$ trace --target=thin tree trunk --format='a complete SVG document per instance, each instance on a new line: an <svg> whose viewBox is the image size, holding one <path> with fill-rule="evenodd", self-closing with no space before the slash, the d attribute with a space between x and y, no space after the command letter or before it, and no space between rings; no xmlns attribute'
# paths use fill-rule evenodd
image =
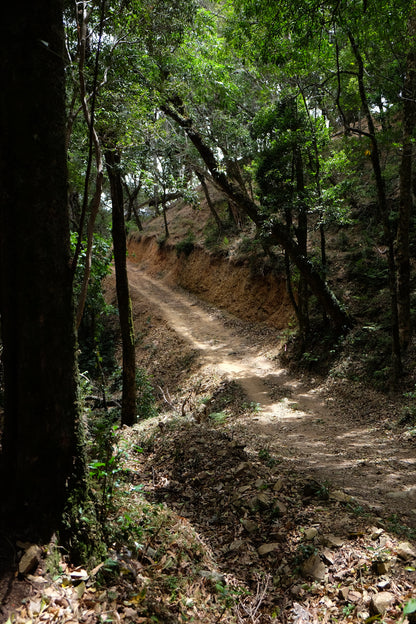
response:
<svg viewBox="0 0 416 624"><path fill-rule="evenodd" d="M140 216L139 216L135 202L133 202L132 207L133 212L135 219L136 224L139 231L143 231L143 225Z"/></svg>
<svg viewBox="0 0 416 624"><path fill-rule="evenodd" d="M194 170L196 175L200 182L207 202L209 209L217 225L219 232L223 232L224 226L219 216L211 199L204 175L200 171Z"/></svg>
<svg viewBox="0 0 416 624"><path fill-rule="evenodd" d="M385 184L382 172L379 147L374 123L366 93L364 81L364 63L357 44L351 32L348 35L355 58L357 62L358 70L357 77L361 104L365 113L368 127L368 136L372 145L371 154L371 158L376 185L380 215L388 248L388 282L390 295L392 352L392 380L395 385L402 373L401 348L399 333L397 282L396 266L393 236L389 219L390 215L385 188Z"/></svg>
<svg viewBox="0 0 416 624"><path fill-rule="evenodd" d="M412 163L413 157L413 148L414 132L416 124L416 51L414 47L408 52L406 66L406 75L403 88L403 139L402 156L400 168L400 199L398 225L396 241L396 259L398 275L398 317L401 348L406 348L410 341L411 331L410 279L409 234L410 224L413 207L412 181L414 168ZM414 7L410 21L409 28L411 34L415 35L416 23L416 11Z"/></svg>
<svg viewBox="0 0 416 624"><path fill-rule="evenodd" d="M127 247L124 217L123 194L120 170L120 155L116 150L106 147L105 152L106 166L110 183L112 206L112 235L113 241L117 296L122 344L123 368L123 381L121 419L121 424L132 425L137 421L136 404L136 397L137 393L136 382L135 339L132 310L127 273L126 258Z"/></svg>
<svg viewBox="0 0 416 624"><path fill-rule="evenodd" d="M141 184L139 183L131 192L128 185L123 179L122 181L123 187L127 195L128 204L127 211L127 221L132 220L132 215L133 215L137 226L139 231L143 231L143 226L139 215L136 206L137 198L141 189Z"/></svg>
<svg viewBox="0 0 416 624"><path fill-rule="evenodd" d="M90 212L87 229L87 243L83 278L80 295L77 303L76 322L77 330L81 323L86 300L91 269L94 228L100 205L103 180L103 166L100 142L94 124L95 101L98 78L98 65L104 18L104 2L101 6L101 14L99 40L96 54L91 112L88 106L84 71L88 33L87 28L87 12L85 7L80 7L81 22L79 26L79 81L81 102L85 120L89 131L89 154L85 179L83 203L76 247L72 263L72 271L74 276L82 244L83 233L88 203L89 182L92 160L92 154L94 150L96 166L96 181L94 195L90 204Z"/></svg>
<svg viewBox="0 0 416 624"><path fill-rule="evenodd" d="M163 192L162 201L162 211L164 223L165 233L165 239L169 238L169 231L167 218L166 199L165 191Z"/></svg>
<svg viewBox="0 0 416 624"><path fill-rule="evenodd" d="M308 216L307 218L307 209L304 203L304 198L305 192L304 181L303 162L300 150L296 150L294 156L294 161L296 176L296 188L300 204L298 218L298 226L296 232L299 247L302 254L307 259ZM299 279L298 296L298 304L300 328L301 333L305 338L308 334L310 329L309 314L309 291L306 276L301 274Z"/></svg>

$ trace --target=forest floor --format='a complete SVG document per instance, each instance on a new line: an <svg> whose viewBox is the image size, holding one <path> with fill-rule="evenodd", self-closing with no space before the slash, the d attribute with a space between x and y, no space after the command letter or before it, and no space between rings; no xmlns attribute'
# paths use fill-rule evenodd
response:
<svg viewBox="0 0 416 624"><path fill-rule="evenodd" d="M338 376L326 378L289 372L280 362L288 334L273 327L241 320L144 271L139 263L129 262L129 276L137 342L137 364L148 371L160 400L159 415L116 433L113 451L120 475L114 509L109 507L107 522L120 530L107 559L91 570L75 568L46 546L38 569L9 579L7 586L0 584L2 607L0 621L17 624L114 622L180 624L186 622L244 624L294 624L396 622L414 624L416 607L416 458L414 433L398 425L404 408L401 400ZM115 301L114 275L109 277L106 288L108 301ZM123 544L123 530L130 541ZM17 547L21 554L29 545ZM131 542L132 530L138 538Z"/></svg>

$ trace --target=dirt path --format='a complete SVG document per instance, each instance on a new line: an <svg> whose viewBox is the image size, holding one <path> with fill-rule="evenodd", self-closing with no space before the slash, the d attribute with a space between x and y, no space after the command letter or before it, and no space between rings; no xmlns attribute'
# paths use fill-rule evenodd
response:
<svg viewBox="0 0 416 624"><path fill-rule="evenodd" d="M258 347L246 333L233 330L224 320L222 313L210 311L194 297L172 289L162 282L151 278L133 264L129 264L129 274L132 296L144 298L157 308L171 328L198 350L204 366L213 370L221 377L235 380L243 387L250 400L260 405L260 411L253 416L239 419L233 426L233 434L254 450L266 449L298 472L314 476L320 483L328 482L332 489L337 488L354 497L356 505L366 504L380 511L394 514L411 526L416 526L416 454L414 446L388 426L386 415L394 415L395 404L388 405L386 397L370 392L364 396L351 384L336 384L332 391L292 377L273 360L262 355Z"/></svg>

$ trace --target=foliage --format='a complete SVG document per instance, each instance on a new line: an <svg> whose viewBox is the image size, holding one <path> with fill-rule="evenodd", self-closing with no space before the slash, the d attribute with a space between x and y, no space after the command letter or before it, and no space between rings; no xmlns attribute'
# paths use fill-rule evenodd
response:
<svg viewBox="0 0 416 624"><path fill-rule="evenodd" d="M145 419L157 416L157 411L155 405L154 391L153 386L146 371L139 367L136 371L137 399L137 413L139 419Z"/></svg>
<svg viewBox="0 0 416 624"><path fill-rule="evenodd" d="M404 605L403 610L403 618L406 616L416 612L416 599L411 599Z"/></svg>
<svg viewBox="0 0 416 624"><path fill-rule="evenodd" d="M195 247L195 236L192 231L189 231L184 238L175 245L176 252L178 257L183 253L187 258L191 254Z"/></svg>
<svg viewBox="0 0 416 624"><path fill-rule="evenodd" d="M101 376L103 369L111 371L114 366L114 344L111 329L108 321L110 316L114 313L114 308L106 302L103 293L103 279L111 273L112 251L111 242L97 234L94 239L89 286L82 322L78 334L80 350L79 361L81 370L87 370L96 376ZM79 294L83 275L85 257L85 246L81 252L74 279L74 292L76 298ZM71 236L71 247L74 252L78 236L74 232Z"/></svg>

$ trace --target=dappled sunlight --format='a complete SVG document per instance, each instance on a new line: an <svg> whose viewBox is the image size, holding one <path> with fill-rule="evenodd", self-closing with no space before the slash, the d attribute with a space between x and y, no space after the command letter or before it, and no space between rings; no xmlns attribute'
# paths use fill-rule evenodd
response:
<svg viewBox="0 0 416 624"><path fill-rule="evenodd" d="M244 391L250 403L257 406L253 412L240 417L236 423L228 425L238 439L244 439L247 449L264 446L282 462L286 462L296 472L314 475L318 481L330 483L331 488L340 489L361 503L370 502L377 509L387 509L391 514L406 507L410 523L416 523L416 492L413 485L416 481L416 461L413 448L400 449L400 458L396 461L397 451L392 452L391 431L383 428L372 418L371 409L365 403L357 413L340 412L338 396L327 396L318 385L293 376L273 359L265 357L244 335L235 330L232 322L225 323L220 314L209 313L189 295L173 290L161 281L154 280L136 269L132 289L155 304L168 323L192 348L197 350L200 374L237 382Z"/></svg>

